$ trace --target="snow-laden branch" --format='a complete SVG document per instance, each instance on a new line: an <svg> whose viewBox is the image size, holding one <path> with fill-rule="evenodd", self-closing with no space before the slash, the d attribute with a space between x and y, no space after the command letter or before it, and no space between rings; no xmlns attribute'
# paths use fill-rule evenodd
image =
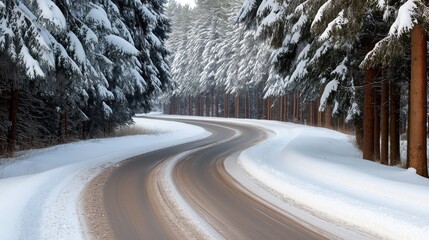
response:
<svg viewBox="0 0 429 240"><path fill-rule="evenodd" d="M418 22L416 18L415 18L417 11L416 12L417 9L416 0L409 0L406 2L399 8L398 15L395 21L392 25L389 31L389 35L396 36L398 37L411 31L411 30Z"/></svg>

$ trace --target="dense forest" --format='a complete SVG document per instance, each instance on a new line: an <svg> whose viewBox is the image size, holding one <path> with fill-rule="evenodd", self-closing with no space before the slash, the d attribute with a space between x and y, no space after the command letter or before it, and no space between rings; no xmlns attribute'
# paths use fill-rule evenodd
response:
<svg viewBox="0 0 429 240"><path fill-rule="evenodd" d="M363 150L363 158L385 164L398 165L400 161L400 145L401 135L408 143L406 167L414 167L421 176L427 176L427 40L428 9L426 3L418 0L398 1L363 1L301 0L294 1L284 0L198 0L195 9L179 5L173 1L168 4L167 13L172 19L172 34L167 43L172 53L170 57L174 89L164 96L165 112L177 114L267 119L273 119L354 131L357 145Z"/></svg>
<svg viewBox="0 0 429 240"><path fill-rule="evenodd" d="M169 19L164 15L166 0L101 0L79 1L57 0L0 0L0 9L0 152L11 155L17 149L41 146L67 141L73 139L93 137L111 133L117 127L131 122L135 112L150 111L152 97L171 87L170 82L170 67L167 59L168 51L164 44L171 28Z"/></svg>

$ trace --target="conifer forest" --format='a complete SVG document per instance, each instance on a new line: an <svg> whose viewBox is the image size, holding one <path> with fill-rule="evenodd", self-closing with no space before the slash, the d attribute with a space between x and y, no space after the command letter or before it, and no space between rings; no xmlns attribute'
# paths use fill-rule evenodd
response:
<svg viewBox="0 0 429 240"><path fill-rule="evenodd" d="M426 0L402 0L398 1L376 0L361 1L329 0L197 0L194 8L169 0L96 0L82 1L60 0L0 0L0 153L11 156L17 150L47 146L79 139L86 139L109 135L118 127L132 123L132 117L137 113L149 112L159 106L166 114L275 120L328 128L352 134L365 159L387 165L399 165L401 140L407 141L406 167L415 168L418 175L427 177L427 127L429 120L427 113L427 34L429 27L429 9Z"/></svg>
<svg viewBox="0 0 429 240"><path fill-rule="evenodd" d="M170 58L173 90L163 94L164 112L173 114L278 120L329 128L354 134L358 146L363 152L363 158L389 165L397 165L400 160L400 140L407 140L407 167L414 167L420 175L427 176L427 32L429 19L427 2L421 1L386 1L278 0L198 0L194 9L171 1L166 10L172 21L172 32L166 44L171 52Z"/></svg>
<svg viewBox="0 0 429 240"><path fill-rule="evenodd" d="M74 139L84 139L108 134L116 127L132 122L131 117L137 112L146 112L150 110L152 97L170 87L170 72L167 57L168 51L164 44L170 31L171 23L164 13L166 0L151 0L147 1L133 0L126 1L106 0L77 1L61 0L1 0L0 5L0 93L1 97L0 148L2 153L11 154L17 149L50 145Z"/></svg>

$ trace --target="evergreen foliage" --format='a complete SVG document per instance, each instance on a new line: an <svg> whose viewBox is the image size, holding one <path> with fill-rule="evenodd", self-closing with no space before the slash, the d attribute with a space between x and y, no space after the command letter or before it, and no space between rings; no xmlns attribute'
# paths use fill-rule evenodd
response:
<svg viewBox="0 0 429 240"><path fill-rule="evenodd" d="M0 92L2 104L0 131L1 150L12 152L16 143L20 147L42 142L49 143L80 137L84 138L109 133L118 126L130 123L135 112L149 111L152 97L169 88L170 84L169 64L167 59L168 53L165 44L170 28L170 21L164 14L165 0L142 1L138 0L119 1L111 0L72 1L60 0L6 0L0 2L0 62L2 62Z"/></svg>

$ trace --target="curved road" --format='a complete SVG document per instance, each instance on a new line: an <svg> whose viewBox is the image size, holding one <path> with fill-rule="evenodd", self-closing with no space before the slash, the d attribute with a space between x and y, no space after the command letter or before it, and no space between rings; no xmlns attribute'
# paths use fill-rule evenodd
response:
<svg viewBox="0 0 429 240"><path fill-rule="evenodd" d="M243 125L189 120L181 121L200 126L213 133L210 137L201 140L167 148L155 151L126 160L123 164L112 172L105 184L104 193L104 204L109 222L117 239L156 239L201 238L191 227L178 223L179 217L172 217L174 211L167 212L166 208L172 208L168 201L163 199L161 183L157 180L160 170L167 160L187 151L193 152L182 156L173 170L173 179L178 191L188 204L224 238L229 239L321 239L325 238L317 232L299 224L249 192L233 179L226 171L223 164L225 158L250 146L266 138L263 130Z"/></svg>

